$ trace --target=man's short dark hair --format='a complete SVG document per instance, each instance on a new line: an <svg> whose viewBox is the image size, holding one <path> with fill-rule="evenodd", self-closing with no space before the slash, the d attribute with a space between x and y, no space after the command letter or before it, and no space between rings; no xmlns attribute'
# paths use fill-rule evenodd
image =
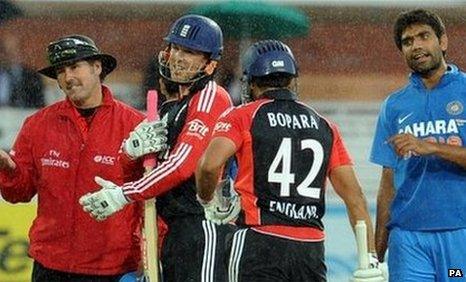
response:
<svg viewBox="0 0 466 282"><path fill-rule="evenodd" d="M256 77L253 76L251 82L255 83L257 86L262 87L285 88L288 87L294 77L294 76L291 75L286 73L273 73L266 76Z"/></svg>
<svg viewBox="0 0 466 282"><path fill-rule="evenodd" d="M441 18L436 14L432 12L422 9L416 9L414 10L406 11L401 13L398 17L395 23L394 28L394 39L397 47L400 51L402 48L401 38L404 31L410 26L414 24L421 24L430 26L434 31L439 40L441 36L445 34L445 27L443 23Z"/></svg>

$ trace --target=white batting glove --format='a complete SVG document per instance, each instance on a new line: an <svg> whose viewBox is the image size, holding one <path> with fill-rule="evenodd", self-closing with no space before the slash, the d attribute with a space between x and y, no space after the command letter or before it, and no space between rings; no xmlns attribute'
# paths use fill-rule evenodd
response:
<svg viewBox="0 0 466 282"><path fill-rule="evenodd" d="M378 259L372 254L368 254L369 258L369 268L365 269L358 269L353 272L353 278L349 281L356 282L384 282L388 281L388 269L385 263L379 263Z"/></svg>
<svg viewBox="0 0 466 282"><path fill-rule="evenodd" d="M165 150L167 147L167 136L166 121L164 120L160 120L152 122L143 121L131 132L128 139L124 141L123 148L124 152L132 159L136 159L144 155L148 154L155 153Z"/></svg>
<svg viewBox="0 0 466 282"><path fill-rule="evenodd" d="M83 206L83 211L90 213L90 215L98 221L102 221L123 208L127 204L129 203L128 199L124 196L122 188L110 181L106 180L99 177L95 177L95 182L103 188L98 191L93 193L89 193L83 196L79 199L79 203Z"/></svg>
<svg viewBox="0 0 466 282"><path fill-rule="evenodd" d="M198 198L199 203L203 206L206 219L220 225L222 224L226 224L235 220L239 213L241 208L239 202L239 198L237 195L233 196L229 199L227 204L221 202L216 194L215 194L212 200L208 202L203 201L202 199Z"/></svg>
<svg viewBox="0 0 466 282"><path fill-rule="evenodd" d="M201 199L197 196L198 202L203 206L206 219L211 221L217 224L226 224L235 220L240 212L241 208L239 197L234 191L233 183L235 183L229 176L218 184L212 200L208 202ZM223 196L223 190L228 190L228 196Z"/></svg>

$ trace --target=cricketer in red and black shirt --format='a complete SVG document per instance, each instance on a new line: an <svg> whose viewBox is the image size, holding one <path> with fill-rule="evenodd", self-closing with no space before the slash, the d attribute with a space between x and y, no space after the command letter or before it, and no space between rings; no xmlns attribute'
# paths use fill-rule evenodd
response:
<svg viewBox="0 0 466 282"><path fill-rule="evenodd" d="M351 160L336 126L317 113L314 109L297 100L296 94L290 90L292 78L282 70L277 72L266 70L263 81L252 86L254 102L229 110L222 115L215 126L212 139L200 162L196 176L199 201L211 201L216 182L222 166L229 157L235 155L238 162L238 172L235 182L235 188L241 199L241 211L236 223L244 229L236 231L230 242L231 250L228 264L230 281L326 281L326 268L324 260L324 227L322 221L325 211L325 189L327 177L331 181L334 188L344 201L347 207L351 224L354 225L357 219L363 219L371 226L365 200L353 169ZM266 41L256 43L258 62L268 52L272 62L283 67L287 63L286 59L291 57L287 46L277 41ZM373 248L373 235L368 244Z"/></svg>

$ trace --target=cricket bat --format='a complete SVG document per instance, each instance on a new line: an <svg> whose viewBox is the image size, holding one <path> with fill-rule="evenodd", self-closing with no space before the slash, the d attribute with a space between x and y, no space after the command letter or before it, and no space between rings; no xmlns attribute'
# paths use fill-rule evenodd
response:
<svg viewBox="0 0 466 282"><path fill-rule="evenodd" d="M355 226L356 241L357 245L358 259L358 268L361 269L368 269L369 267L369 254L367 244L367 227L364 220L358 220Z"/></svg>
<svg viewBox="0 0 466 282"><path fill-rule="evenodd" d="M364 220L358 220L355 226L355 231L357 248L358 256L358 269L353 273L353 277L348 281L353 282L358 282L362 281L367 282L385 282L385 279L383 278L381 270L376 268L369 268L370 264L368 248L367 243L367 227Z"/></svg>
<svg viewBox="0 0 466 282"><path fill-rule="evenodd" d="M143 275L147 282L158 282L158 264L157 239L158 241L157 219L155 203L155 198L144 201L144 223L142 235L143 237L142 253L143 257ZM149 90L147 94L147 121L154 121L159 119L157 108L158 96L156 90ZM156 166L156 159L155 155L150 155L145 158L144 163L145 173L148 174Z"/></svg>

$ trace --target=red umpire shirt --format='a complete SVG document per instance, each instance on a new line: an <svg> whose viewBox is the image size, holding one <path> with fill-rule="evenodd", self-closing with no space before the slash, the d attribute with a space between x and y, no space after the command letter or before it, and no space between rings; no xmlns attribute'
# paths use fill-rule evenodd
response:
<svg viewBox="0 0 466 282"><path fill-rule="evenodd" d="M322 241L324 237L322 218L325 212L325 186L328 173L333 169L339 166L353 164L336 126L318 114L311 108L296 100L296 94L286 90L267 91L259 100L233 109L223 115L216 124L213 137L226 137L233 141L237 148L237 155L239 170L234 186L241 197L242 210L237 224L251 227L258 232L301 241Z"/></svg>
<svg viewBox="0 0 466 282"><path fill-rule="evenodd" d="M121 142L144 117L141 113L114 99L110 89L102 85L103 101L92 117L92 122L88 124L68 99L61 101L42 109L27 119L19 133L12 150L11 155L18 167L12 173L0 171L0 191L5 200L12 203L28 202L37 194L37 215L29 231L30 246L29 255L35 260L48 268L66 272L95 275L114 275L136 270L140 260L139 234L141 209L139 205L131 204L106 222L98 222L83 211L78 199L84 194L95 191L99 187L94 181L94 176L99 175L118 184L139 178L143 172L141 162L119 157Z"/></svg>

